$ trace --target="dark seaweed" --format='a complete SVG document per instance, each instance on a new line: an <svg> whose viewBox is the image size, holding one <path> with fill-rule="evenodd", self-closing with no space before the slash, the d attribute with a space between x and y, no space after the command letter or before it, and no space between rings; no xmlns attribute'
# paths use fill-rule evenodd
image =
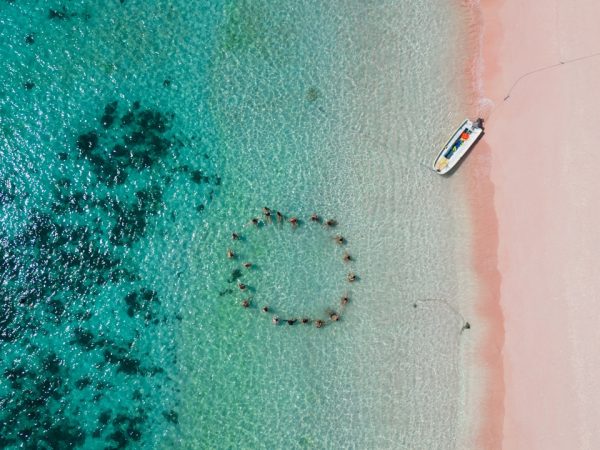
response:
<svg viewBox="0 0 600 450"><path fill-rule="evenodd" d="M50 19L59 20L63 20L67 18L68 17L68 13L66 9L67 8L63 6L59 9L50 9L48 13L48 18Z"/></svg>
<svg viewBox="0 0 600 450"><path fill-rule="evenodd" d="M203 182L208 182L208 177L204 176L201 170L195 170L191 172L191 179L194 183L199 184Z"/></svg>
<svg viewBox="0 0 600 450"><path fill-rule="evenodd" d="M96 148L98 144L98 134L94 131L90 131L79 136L77 142L77 146L80 151L82 156L90 155L90 152Z"/></svg>
<svg viewBox="0 0 600 450"><path fill-rule="evenodd" d="M105 106L104 113L100 120L101 123L104 128L109 128L115 121L118 103L119 102L115 101L110 103Z"/></svg>
<svg viewBox="0 0 600 450"><path fill-rule="evenodd" d="M127 250L145 238L155 219L167 209L165 192L174 177L188 180L191 189L201 180L201 211L215 194L203 186L218 178L205 167L196 168L181 164L177 157L183 143L172 134L173 115L145 107L137 100L127 108L112 100L101 109L95 129L82 130L73 140L71 149L57 154L58 161L71 161L84 166L92 176L84 180L58 178L43 205L29 211L25 225L12 236L0 229L0 354L8 355L7 348L32 356L25 365L16 359L1 360L4 378L12 390L0 393L0 447L53 448L98 447L97 439L103 439L105 448L123 448L141 440L151 430L144 426L148 416L141 407L147 401L138 389L132 397L135 407L115 406L114 412L104 411L89 430L77 417L90 404L106 401L115 385L132 380L165 390L173 388L164 369L156 364L151 356L138 350L134 338L127 338L106 326L102 328L93 320L102 304L102 293L107 289L121 288L123 310L127 315L137 336L163 326L171 326L182 319L167 311L160 299L162 293L150 284L142 285L142 277L124 256ZM60 333L82 359L74 362L72 354L49 348L44 335ZM19 196L7 184L0 187L0 206L20 201ZM87 376L74 376L69 369L75 362L87 364ZM179 418L174 408L163 413L164 423L176 424ZM68 14L65 7L49 12L52 19L66 19ZM96 382L107 374L119 378L113 383ZM84 404L73 392L86 393ZM175 210L168 216L176 219Z"/></svg>
<svg viewBox="0 0 600 450"><path fill-rule="evenodd" d="M178 413L173 410L169 410L171 411L164 411L163 414L167 421L172 423L174 424L178 424Z"/></svg>

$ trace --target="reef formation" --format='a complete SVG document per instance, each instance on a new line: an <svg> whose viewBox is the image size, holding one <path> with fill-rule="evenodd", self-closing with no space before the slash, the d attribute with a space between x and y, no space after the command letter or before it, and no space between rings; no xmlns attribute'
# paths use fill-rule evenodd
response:
<svg viewBox="0 0 600 450"><path fill-rule="evenodd" d="M143 106L140 101L126 102L114 100L105 104L95 127L79 132L68 149L55 155L60 164L74 168L71 175L55 179L45 199L36 199L35 208L25 208L28 217L17 231L0 230L0 345L2 377L7 381L0 389L0 447L49 448L122 448L142 442L146 433L150 442L155 428L177 426L177 386L169 375L177 366L174 334L182 318L173 306L164 306L169 293L144 278L137 263L130 255L135 247L139 250L153 225L161 220L176 220L176 208L168 214L165 192L175 182L197 192L198 203L188 206L199 219L218 189L220 179L204 158L198 158L198 165L181 164L178 157L185 144L173 129L174 114ZM23 203L28 195L5 183L0 190L0 208ZM162 336L162 340L152 347L146 344ZM55 19L61 19L64 11L52 12Z"/></svg>

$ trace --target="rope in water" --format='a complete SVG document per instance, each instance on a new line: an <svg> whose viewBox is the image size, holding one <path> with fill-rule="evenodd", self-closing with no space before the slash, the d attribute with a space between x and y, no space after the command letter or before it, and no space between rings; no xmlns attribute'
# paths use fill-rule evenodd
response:
<svg viewBox="0 0 600 450"><path fill-rule="evenodd" d="M420 299L416 301L413 305L413 307L417 307L419 303L435 303L442 304L449 308L457 317L459 317L462 322L462 327L460 333L464 332L463 331L471 328L470 324L458 310L458 309L451 304L447 300L434 298L428 298L424 299Z"/></svg>

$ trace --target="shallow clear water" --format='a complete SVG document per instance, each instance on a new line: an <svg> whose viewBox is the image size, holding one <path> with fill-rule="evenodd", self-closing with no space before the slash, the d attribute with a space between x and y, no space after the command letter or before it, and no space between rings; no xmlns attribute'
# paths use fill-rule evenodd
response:
<svg viewBox="0 0 600 450"><path fill-rule="evenodd" d="M436 178L422 167L461 115L462 102L454 87L462 74L459 40L463 22L443 1L372 4L355 2L125 1L121 2L7 2L0 4L1 57L0 138L2 288L1 367L8 381L0 387L2 446L131 446L147 448L452 448L458 431L460 319L445 302L421 302L426 298L444 298L453 306L468 293L469 263L464 257L467 232L462 201L450 208L442 196L461 197L460 180ZM263 206L301 220L297 228L261 216ZM308 220L313 212L338 221L334 229ZM288 325L284 319L311 319L311 323ZM349 271L358 274L356 283L346 281ZM332 239L339 234L347 240L342 247ZM328 316L334 310L341 318L333 324ZM252 217L262 217L258 227L249 224ZM353 256L349 263L341 259L345 250ZM347 306L339 305L343 294L350 296Z"/></svg>

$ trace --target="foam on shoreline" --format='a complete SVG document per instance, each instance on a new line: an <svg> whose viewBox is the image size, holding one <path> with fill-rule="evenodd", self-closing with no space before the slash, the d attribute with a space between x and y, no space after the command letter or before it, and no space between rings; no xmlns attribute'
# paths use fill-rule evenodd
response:
<svg viewBox="0 0 600 450"><path fill-rule="evenodd" d="M472 355L474 366L468 380L469 398L475 403L466 406L472 411L476 411L469 419L471 423L466 424L461 442L464 448L481 448L492 449L501 448L504 411L504 377L502 353L504 342L504 325L500 299L501 275L497 268L498 226L494 202L495 187L490 178L492 151L484 136L464 164L466 190L471 213L472 231L472 257L473 271L478 281L475 295L477 303L472 307L476 320L473 329L476 342ZM481 117L486 121L493 107L493 101L485 96L484 75L487 51L484 47L484 32L488 32L488 23L484 23L483 12L479 0L464 0L461 6L468 12L469 22L467 37L467 50L471 56L465 71L466 82L470 92L468 103L468 113L471 118Z"/></svg>

